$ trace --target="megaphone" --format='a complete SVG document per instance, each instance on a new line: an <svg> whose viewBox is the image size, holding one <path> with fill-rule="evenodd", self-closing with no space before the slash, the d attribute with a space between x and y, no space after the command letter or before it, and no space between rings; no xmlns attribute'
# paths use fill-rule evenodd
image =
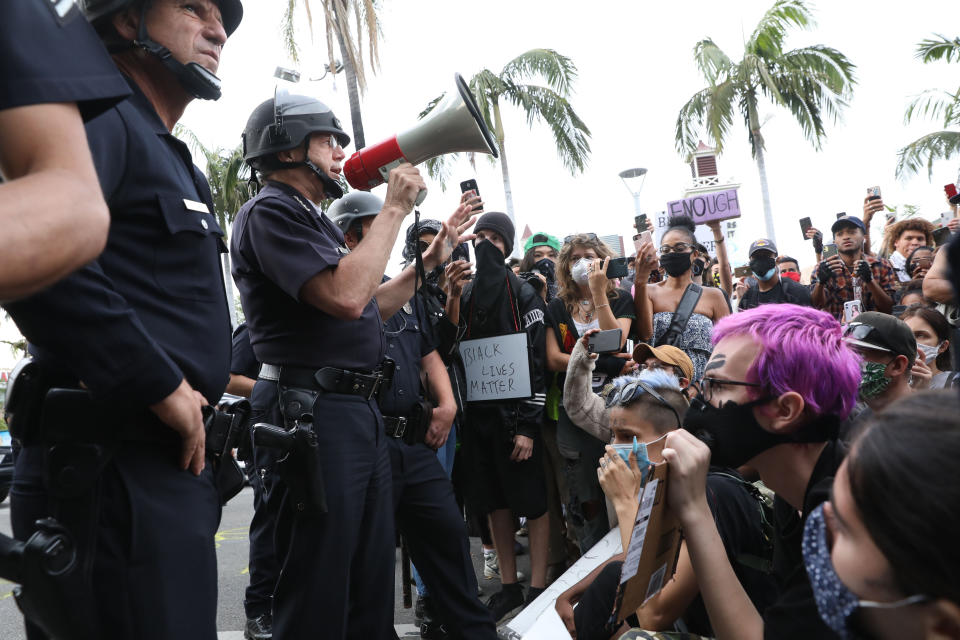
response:
<svg viewBox="0 0 960 640"><path fill-rule="evenodd" d="M455 77L456 92L450 95L413 127L402 133L356 152L344 163L344 174L349 184L355 189L369 190L387 181L390 170L402 163L407 162L415 165L434 157L449 153L460 152L486 153L498 158L498 147L483 118L472 93L461 75L456 72ZM422 190L417 199L416 205L421 204L426 195L426 190Z"/></svg>

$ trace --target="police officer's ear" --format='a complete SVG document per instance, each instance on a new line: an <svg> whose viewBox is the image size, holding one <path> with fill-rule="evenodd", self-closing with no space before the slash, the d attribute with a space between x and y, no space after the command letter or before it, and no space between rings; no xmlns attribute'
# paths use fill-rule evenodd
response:
<svg viewBox="0 0 960 640"><path fill-rule="evenodd" d="M281 151L276 154L278 159L282 162L299 162L304 160L304 152L302 146L299 145L291 149Z"/></svg>
<svg viewBox="0 0 960 640"><path fill-rule="evenodd" d="M141 11L140 3L132 3L126 9L119 11L111 17L111 22L121 40L128 42L136 40L138 36Z"/></svg>

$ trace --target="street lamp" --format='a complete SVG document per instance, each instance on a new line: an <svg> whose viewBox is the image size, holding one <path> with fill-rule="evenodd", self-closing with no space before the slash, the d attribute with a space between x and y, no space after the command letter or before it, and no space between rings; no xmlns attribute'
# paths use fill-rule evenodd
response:
<svg viewBox="0 0 960 640"><path fill-rule="evenodd" d="M647 168L632 168L620 172L619 176L628 190L633 195L636 215L641 215L641 210L639 197L647 172Z"/></svg>

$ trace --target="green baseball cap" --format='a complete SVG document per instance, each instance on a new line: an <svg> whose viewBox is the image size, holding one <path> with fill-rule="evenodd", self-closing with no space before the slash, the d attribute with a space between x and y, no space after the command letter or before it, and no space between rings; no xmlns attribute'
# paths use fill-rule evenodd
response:
<svg viewBox="0 0 960 640"><path fill-rule="evenodd" d="M532 234L525 242L524 247L524 253L537 246L549 246L558 252L561 250L561 243L558 238L548 234L540 232Z"/></svg>

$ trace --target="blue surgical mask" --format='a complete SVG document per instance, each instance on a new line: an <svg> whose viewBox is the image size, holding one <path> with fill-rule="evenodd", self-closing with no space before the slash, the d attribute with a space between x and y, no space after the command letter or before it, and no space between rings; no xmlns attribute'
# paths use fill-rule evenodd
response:
<svg viewBox="0 0 960 640"><path fill-rule="evenodd" d="M929 601L928 596L916 595L891 603L885 603L861 600L844 585L837 575L832 564L822 503L808 516L803 535L802 549L805 566L810 582L819 614L824 623L840 637L845 640L855 640L861 637L850 625L850 618L858 608L893 609Z"/></svg>
<svg viewBox="0 0 960 640"><path fill-rule="evenodd" d="M648 457L647 443L639 443L635 435L632 444L613 444L611 445L629 467L629 454L633 453L637 461L637 466L642 472L642 482L646 482L647 471L650 465L652 464ZM652 442L656 442L666 436L662 436Z"/></svg>

